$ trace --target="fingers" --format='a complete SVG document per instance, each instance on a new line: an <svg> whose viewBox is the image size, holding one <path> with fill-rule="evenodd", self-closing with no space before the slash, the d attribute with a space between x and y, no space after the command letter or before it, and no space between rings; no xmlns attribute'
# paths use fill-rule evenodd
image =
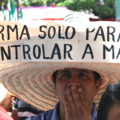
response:
<svg viewBox="0 0 120 120"><path fill-rule="evenodd" d="M81 110L82 106L82 100L80 94L82 95L82 89L79 88L79 89L75 86L71 86L73 87L68 88L66 95L66 98L65 102L66 104L64 105L67 105L67 110L71 110L69 111L75 114L77 113L74 111L79 110Z"/></svg>
<svg viewBox="0 0 120 120"><path fill-rule="evenodd" d="M74 110L75 108L75 103L72 92L72 91L70 87L67 91L67 96L71 109Z"/></svg>
<svg viewBox="0 0 120 120"><path fill-rule="evenodd" d="M65 120L74 120L72 119L73 115L71 109L70 104L68 100L67 95L64 99L63 104L64 104L65 112Z"/></svg>
<svg viewBox="0 0 120 120"><path fill-rule="evenodd" d="M89 106L86 99L87 99L85 93L82 88L81 86L81 88L79 87L73 86L67 89L66 97L65 95L64 99L64 103L63 101L65 110L65 116L66 120L75 120L73 119L77 120L81 119L82 120L90 120L85 118L89 117L87 116L90 115L91 117L91 109L90 111ZM79 114L78 112L79 110Z"/></svg>
<svg viewBox="0 0 120 120"><path fill-rule="evenodd" d="M63 102L65 109L65 111L69 112L70 110L70 104L67 97L65 97Z"/></svg>
<svg viewBox="0 0 120 120"><path fill-rule="evenodd" d="M77 87L73 86L71 89L74 103L75 107L80 106L81 106L82 102L82 100L80 96L81 93L82 95L82 89L81 88L77 89Z"/></svg>
<svg viewBox="0 0 120 120"><path fill-rule="evenodd" d="M73 86L69 88L68 89L66 94L67 100L68 101L71 108L71 109L75 109L79 106L80 107L87 105L89 102L87 101L89 101L87 97L86 93L82 87Z"/></svg>
<svg viewBox="0 0 120 120"><path fill-rule="evenodd" d="M73 113L76 108L77 105L78 107L78 102L80 105L80 98L76 87L74 86L72 87L67 89L67 91L66 95L64 99L64 104L67 110L73 111Z"/></svg>
<svg viewBox="0 0 120 120"><path fill-rule="evenodd" d="M73 119L76 118L78 116L76 111L77 109L76 110L76 105L74 104L76 104L73 97L74 97L73 94L73 93L72 89L76 90L75 89L74 87L72 88L68 88L67 90L66 97L65 95L64 102L65 112L66 116L66 120L75 120ZM67 118L68 118L69 119L67 119Z"/></svg>

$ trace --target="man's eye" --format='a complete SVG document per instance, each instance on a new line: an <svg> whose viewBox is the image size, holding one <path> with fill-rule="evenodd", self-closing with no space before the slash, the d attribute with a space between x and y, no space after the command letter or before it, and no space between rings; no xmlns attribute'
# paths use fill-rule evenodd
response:
<svg viewBox="0 0 120 120"><path fill-rule="evenodd" d="M71 76L70 72L62 72L59 77L61 79L69 79Z"/></svg>
<svg viewBox="0 0 120 120"><path fill-rule="evenodd" d="M71 76L71 74L69 73L64 73L63 72L62 77L66 78L70 78Z"/></svg>
<svg viewBox="0 0 120 120"><path fill-rule="evenodd" d="M83 73L79 73L79 78L83 79L84 80L89 80L90 78L87 74Z"/></svg>

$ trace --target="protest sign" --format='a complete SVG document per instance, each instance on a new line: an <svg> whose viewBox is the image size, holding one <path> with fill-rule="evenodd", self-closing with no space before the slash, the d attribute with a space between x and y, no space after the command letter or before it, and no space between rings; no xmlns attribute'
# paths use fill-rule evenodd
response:
<svg viewBox="0 0 120 120"><path fill-rule="evenodd" d="M69 62L67 61L74 62L104 62L119 63L120 61L120 49L119 45L120 37L119 24L117 23L95 22L97 23L84 24L84 25L81 23L77 25L71 24L70 26L68 23L64 22L61 22L57 23L52 23L40 24L36 27L29 27L29 25L15 23L11 23L3 25L1 23L0 28L0 61L1 63L8 62L34 62L38 61L53 62Z"/></svg>

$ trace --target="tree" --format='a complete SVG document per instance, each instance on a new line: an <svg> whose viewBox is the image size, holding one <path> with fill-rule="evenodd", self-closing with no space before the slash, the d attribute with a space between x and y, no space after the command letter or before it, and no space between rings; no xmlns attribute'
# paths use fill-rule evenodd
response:
<svg viewBox="0 0 120 120"><path fill-rule="evenodd" d="M75 11L79 11L83 10L85 11L87 10L93 13L97 16L101 16L101 18L115 18L115 0L104 0L104 5L100 5L98 0L97 1L95 0L67 0L63 2L58 4L59 5L67 6L68 8Z"/></svg>
<svg viewBox="0 0 120 120"><path fill-rule="evenodd" d="M72 10L76 11L80 11L82 10L86 11L87 10L93 13L97 16L100 16L102 18L115 18L115 0L104 0L104 5L100 5L99 2L101 0L22 0L25 7L26 6L40 6L44 5L51 6L52 3L54 3L58 6L65 6Z"/></svg>

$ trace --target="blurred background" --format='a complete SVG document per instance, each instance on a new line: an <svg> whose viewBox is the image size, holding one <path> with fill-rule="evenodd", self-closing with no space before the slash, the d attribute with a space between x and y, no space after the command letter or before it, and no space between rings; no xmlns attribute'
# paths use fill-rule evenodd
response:
<svg viewBox="0 0 120 120"><path fill-rule="evenodd" d="M82 20L86 20L95 21L102 20L113 21L118 20L119 22L120 16L120 0L0 0L0 20L4 21L17 20L58 20L63 20L66 15L73 14L73 13L81 15L80 19Z"/></svg>

